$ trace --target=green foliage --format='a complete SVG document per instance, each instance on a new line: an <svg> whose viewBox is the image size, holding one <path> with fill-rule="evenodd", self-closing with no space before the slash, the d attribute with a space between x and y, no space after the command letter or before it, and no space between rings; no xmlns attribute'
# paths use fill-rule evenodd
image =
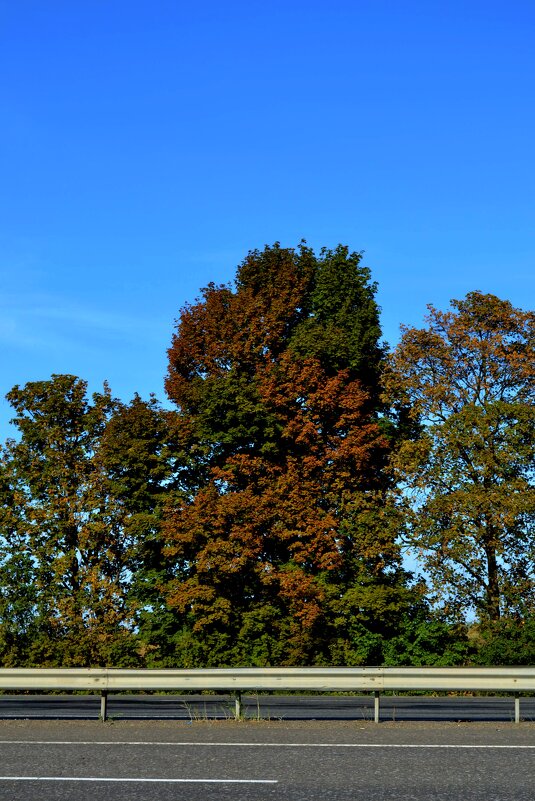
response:
<svg viewBox="0 0 535 801"><path fill-rule="evenodd" d="M303 357L315 357L327 374L335 374L339 371L348 369L370 391L376 391L379 378L379 366L385 350L380 344L381 331L379 320L379 310L375 300L376 284L371 282L370 271L361 265L361 254L349 252L347 247L339 245L335 250L322 249L318 259L314 261L312 252L307 249L306 253L312 267L307 299L303 304L306 311L292 333L289 347Z"/></svg>
<svg viewBox="0 0 535 801"><path fill-rule="evenodd" d="M478 665L487 666L515 666L520 665L533 666L535 662L535 618L529 617L525 619L505 619L489 624L478 627L474 635L478 647L474 660Z"/></svg>
<svg viewBox="0 0 535 801"><path fill-rule="evenodd" d="M455 625L439 618L420 613L414 618L405 618L399 628L399 633L384 644L383 662L384 666L409 666L420 667L431 666L442 667L461 666L467 664L473 652L465 626Z"/></svg>
<svg viewBox="0 0 535 801"><path fill-rule="evenodd" d="M142 664L153 664L154 660L165 659L169 646L169 639L175 628L161 595L160 587L172 577L172 566L164 556L161 529L162 510L167 494L173 487L184 461L184 456L181 452L173 435L172 414L163 410L154 397L145 402L137 394L129 405L121 404L117 405L102 434L99 445L99 457L106 473L110 493L120 503L123 513L123 526L130 543L130 576L126 592L126 601L132 613L136 635L138 657Z"/></svg>

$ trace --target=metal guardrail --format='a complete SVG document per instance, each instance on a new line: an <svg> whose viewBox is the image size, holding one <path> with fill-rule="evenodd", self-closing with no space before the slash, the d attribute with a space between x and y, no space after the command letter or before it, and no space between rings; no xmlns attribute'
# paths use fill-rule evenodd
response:
<svg viewBox="0 0 535 801"><path fill-rule="evenodd" d="M467 668L397 668L375 667L311 668L248 668L186 669L42 668L0 668L0 690L84 690L101 692L101 719L107 718L107 696L109 691L142 690L210 690L232 692L236 699L236 718L242 715L241 693L245 691L269 691L374 692L374 721L380 720L380 693L386 690L409 691L494 691L514 693L515 703L515 722L520 722L520 692L535 692L535 667Z"/></svg>

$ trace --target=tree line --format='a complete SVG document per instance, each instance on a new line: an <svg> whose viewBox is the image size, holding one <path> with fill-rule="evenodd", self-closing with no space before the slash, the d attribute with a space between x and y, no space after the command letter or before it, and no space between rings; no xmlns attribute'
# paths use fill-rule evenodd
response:
<svg viewBox="0 0 535 801"><path fill-rule="evenodd" d="M241 665L484 664L533 663L535 656L535 403L535 314L475 290L443 312L429 307L424 329L403 328L400 344L391 352L382 340L375 284L359 255L342 246L316 254L304 242L294 249L276 245L246 255L232 284L206 287L197 301L182 308L168 353L166 392L173 409L163 408L154 396L125 403L113 397L109 386L89 397L84 379L64 374L14 387L7 395L18 437L7 440L0 453L0 663L5 666L88 665L188 667ZM408 570L403 551L411 552L416 568Z"/></svg>

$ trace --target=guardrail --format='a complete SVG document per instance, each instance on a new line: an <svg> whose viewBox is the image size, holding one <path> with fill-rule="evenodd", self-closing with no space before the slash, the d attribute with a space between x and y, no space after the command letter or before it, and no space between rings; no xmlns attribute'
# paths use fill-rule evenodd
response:
<svg viewBox="0 0 535 801"><path fill-rule="evenodd" d="M101 720L107 719L107 696L110 691L143 690L177 691L208 690L231 692L235 695L235 712L238 719L242 713L241 694L245 691L273 691L374 692L374 721L380 721L380 693L386 690L409 691L494 691L514 693L515 723L520 722L520 692L535 692L535 667L469 668L413 668L351 667L331 668L313 667L309 668L248 668L186 669L42 668L0 668L0 690L84 690L101 692Z"/></svg>

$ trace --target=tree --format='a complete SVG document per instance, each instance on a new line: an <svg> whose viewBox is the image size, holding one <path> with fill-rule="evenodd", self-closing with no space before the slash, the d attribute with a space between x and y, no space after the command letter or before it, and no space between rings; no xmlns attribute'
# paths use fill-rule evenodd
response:
<svg viewBox="0 0 535 801"><path fill-rule="evenodd" d="M20 523L23 512L20 495L17 491L12 462L9 457L9 451L2 449L0 453L0 643L0 664L6 667L24 665L32 643L38 638L38 627L36 623L36 609L38 594L35 582L35 567L24 530Z"/></svg>
<svg viewBox="0 0 535 801"><path fill-rule="evenodd" d="M535 597L534 573L535 557L534 518L535 508L534 463L535 449L535 314L514 308L511 303L481 292L470 292L465 299L452 301L453 311L441 312L430 306L426 329L404 328L402 339L392 358L391 390L396 389L400 402L409 404L421 425L420 435L404 444L397 456L398 473L405 486L412 510L408 523L408 541L421 554L436 591L454 614L475 610L482 620L497 621L502 615L526 617L533 613Z"/></svg>
<svg viewBox="0 0 535 801"><path fill-rule="evenodd" d="M174 632L174 616L166 606L160 589L171 577L169 562L164 555L161 528L162 513L166 497L173 487L177 476L188 461L187 456L181 453L173 435L173 421L175 413L162 409L154 395L146 402L137 394L129 404L117 403L100 437L99 448L99 459L105 471L112 496L120 503L123 511L123 527L130 545L130 578L127 597L135 621L137 652L141 662L150 666L163 664L172 646L172 636Z"/></svg>
<svg viewBox="0 0 535 801"><path fill-rule="evenodd" d="M124 525L125 512L120 500L113 496L107 475L99 456L99 442L116 404L107 387L89 401L86 396L87 383L71 375L55 375L48 381L30 382L23 387L15 386L7 396L15 411L14 423L20 434L20 440L9 440L2 454L2 509L0 537L2 601L0 626L4 634L4 662L24 657L25 663L75 665L120 663L132 641L132 616L126 602L131 552L130 536Z"/></svg>
<svg viewBox="0 0 535 801"><path fill-rule="evenodd" d="M182 310L169 355L168 395L178 406L178 430L184 449L194 456L196 464L168 506L164 529L170 558L175 562L175 578L167 586L168 603L179 613L183 626L182 655L192 663L360 663L381 658L381 638L395 627L397 618L407 607L409 595L400 566L390 508L385 504L386 474L383 469L389 453L389 428L381 417L379 378L382 358L378 309L369 271L360 264L361 256L342 247L316 255L304 243L296 250L275 246L251 252L238 269L235 286L207 286L200 301Z"/></svg>

